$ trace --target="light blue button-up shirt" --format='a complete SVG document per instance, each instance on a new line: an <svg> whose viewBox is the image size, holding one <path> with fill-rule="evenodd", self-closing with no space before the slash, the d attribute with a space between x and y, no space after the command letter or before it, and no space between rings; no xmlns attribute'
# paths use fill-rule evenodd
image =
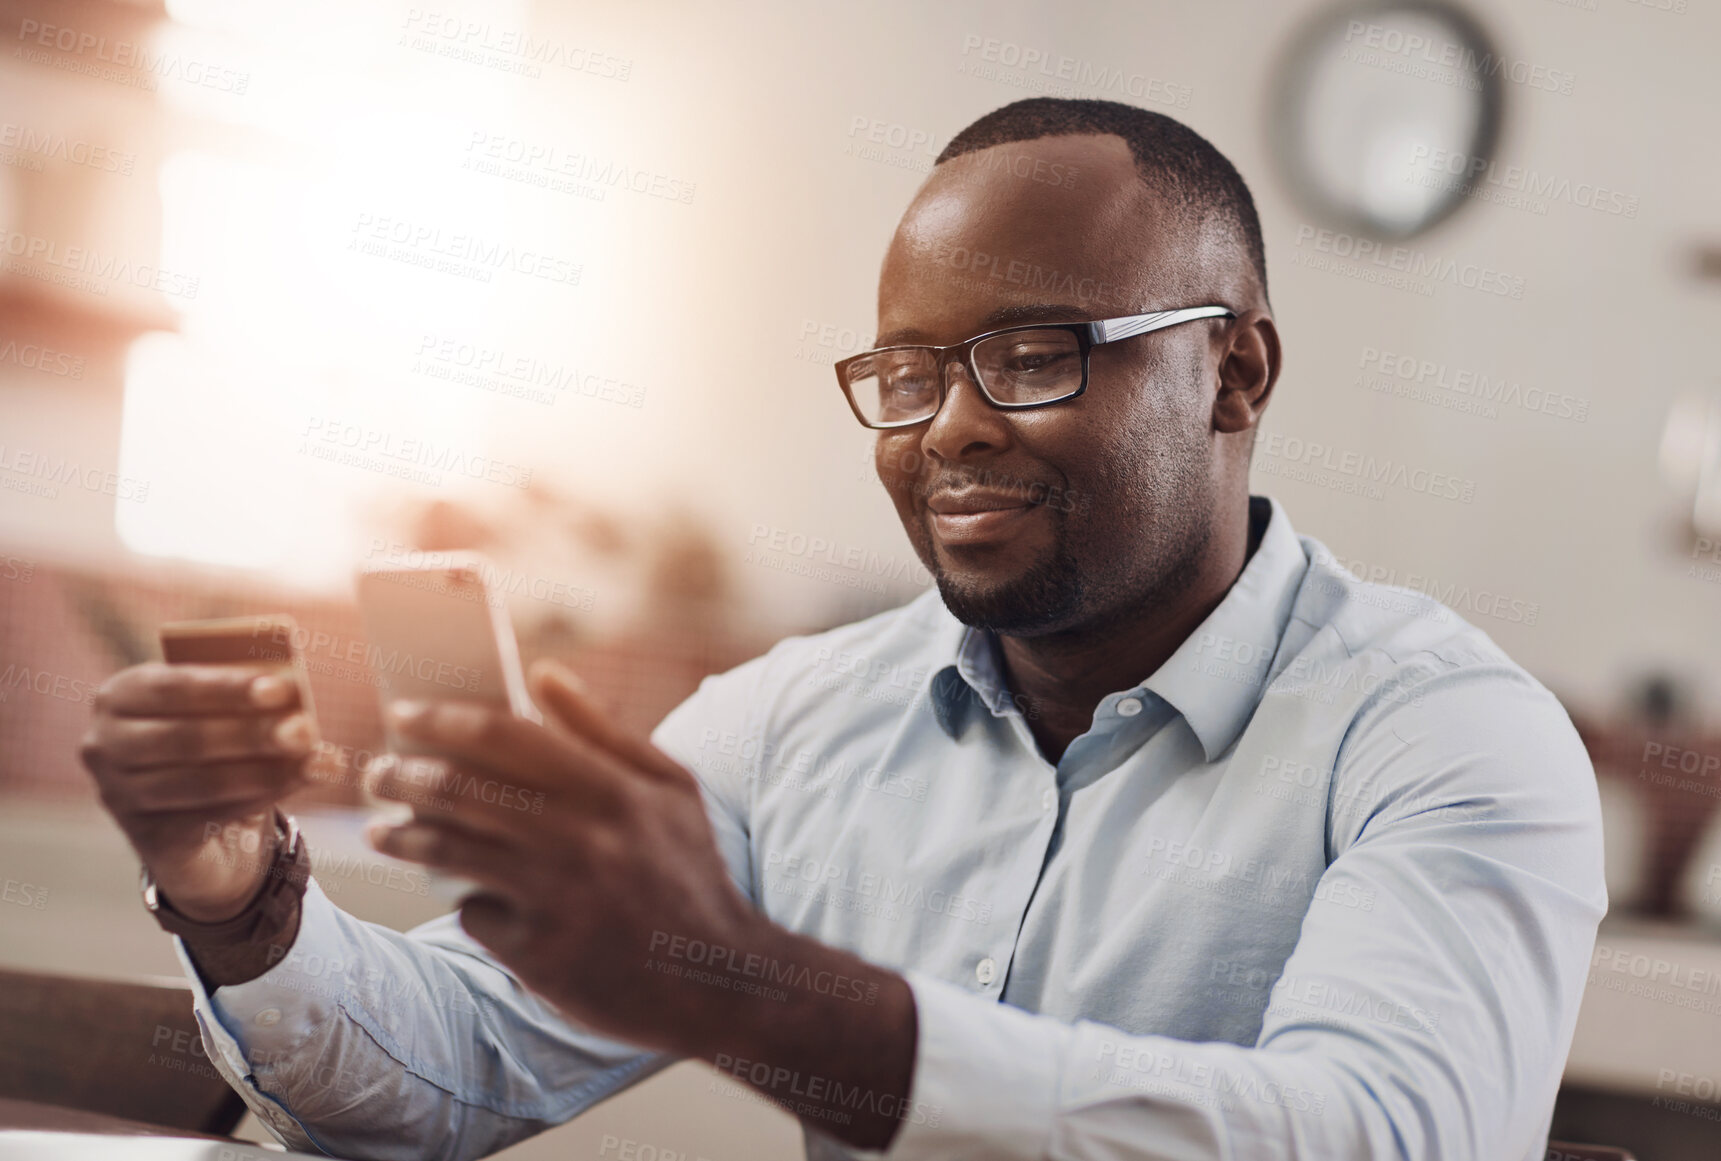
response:
<svg viewBox="0 0 1721 1161"><path fill-rule="evenodd" d="M654 732L655 742L698 774L722 852L737 885L778 924L906 973L917 1001L919 1032L913 1088L890 1158L1376 1159L1540 1161L1604 898L1598 792L1587 756L1560 704L1478 630L1424 594L1355 580L1318 541L1297 535L1277 501L1251 500L1263 539L1223 601L1143 684L1108 695L1057 764L1046 761L1001 676L993 639L957 623L932 592L900 609L826 633L783 641L766 655L706 682ZM292 953L258 980L206 994L186 962L211 1059L288 1145L355 1158L473 1158L566 1119L670 1062L573 1027L519 986L447 916L403 935L344 915L313 884ZM732 986L769 986L730 962L710 966ZM844 1156L826 1136L808 1133L811 1157Z"/></svg>

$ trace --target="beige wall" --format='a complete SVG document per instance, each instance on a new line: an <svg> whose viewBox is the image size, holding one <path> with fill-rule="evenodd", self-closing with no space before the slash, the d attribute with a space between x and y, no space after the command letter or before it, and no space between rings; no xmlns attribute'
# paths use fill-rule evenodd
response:
<svg viewBox="0 0 1721 1161"><path fill-rule="evenodd" d="M400 214L418 213L410 191L454 186L467 134L481 130L590 151L694 185L690 204L613 193L601 204L492 180L472 203L478 224L584 260L576 293L522 284L470 302L462 285L430 285L426 306L336 335L343 360L308 358L327 322L293 316L251 344L217 304L246 290L206 279L195 331L222 333L227 355L216 385L277 373L326 402L403 374L415 340L431 328L593 367L645 389L640 409L567 400L550 409L471 391L444 425L599 502L634 511L683 497L707 515L760 613L797 624L884 599L841 584L789 577L746 559L759 526L876 553L901 575L913 562L866 462L867 437L845 413L806 326L869 331L881 248L930 155L909 148L856 157L855 117L900 126L940 147L962 124L1024 91L974 74L970 37L993 38L1188 88L1187 108L1144 102L1183 117L1236 160L1260 202L1288 367L1265 430L1473 481L1471 504L1391 488L1378 500L1265 474L1259 451L1254 485L1284 499L1298 526L1346 557L1449 592L1491 593L1538 612L1473 617L1548 682L1586 699L1610 696L1618 679L1652 663L1721 678L1716 585L1693 576L1664 528L1676 505L1655 470L1661 422L1676 393L1715 386L1709 353L1721 296L1689 275L1688 248L1717 233L1713 197L1721 164L1708 144L1720 87L1707 55L1721 29L1721 9L1692 3L1684 14L1606 0L1593 11L1544 0L1489 4L1487 16L1507 55L1575 75L1570 95L1509 84L1501 160L1640 198L1635 220L1556 202L1543 214L1475 202L1413 247L1523 279L1521 301L1444 284L1429 298L1299 266L1299 228L1320 224L1292 206L1266 155L1267 76L1288 31L1311 2L1050 6L961 4L550 6L519 15L548 40L630 61L626 81L561 71L524 79L397 48L406 9L317 10L309 32L333 45L328 56L235 33L206 42L257 77L250 95L172 122L163 145L318 158L358 171L380 159L408 168ZM236 391L225 429L246 423L242 459L275 447L281 467L269 489L233 479L233 450L173 446L171 459L214 455L197 488L158 487L148 504L156 520L212 520L202 505L268 492L266 511L297 513L292 562L312 583L337 584L362 536L349 514L378 482L363 476L297 489L306 461L287 452L305 411L255 409ZM481 105L431 108L404 147L389 120L334 144L284 134L269 102L311 102L315 88L286 83L321 68L358 70L391 52L432 104L442 74L477 87ZM1584 423L1508 408L1490 420L1356 387L1363 350L1379 349L1589 400ZM97 458L114 456L114 399L100 384L0 387L0 420L8 430ZM81 496L51 506L0 494L0 537L52 557L113 550L107 507ZM365 195L335 180L332 209L280 227L294 248L340 250ZM411 416L422 381L376 399L373 415ZM311 286L338 298L339 268Z"/></svg>
<svg viewBox="0 0 1721 1161"><path fill-rule="evenodd" d="M1486 14L1508 55L1575 75L1570 95L1509 86L1502 160L1640 198L1632 221L1556 203L1543 216L1478 202L1414 246L1524 279L1521 302L1442 285L1428 298L1297 265L1302 215L1268 165L1265 76L1308 0L1055 5L904 3L542 5L517 17L545 37L631 62L627 80L558 73L523 79L398 48L407 6L304 5L292 37L215 39L208 50L256 77L245 100L190 106L164 96L165 128L131 129L131 117L95 115L96 133L139 134L142 157L197 146L300 174L336 162L328 204L237 228L259 255L311 256L312 289L248 340L247 287L207 281L190 334L230 359L203 373L231 409L211 430L162 447L154 471L189 462L191 486L152 489L149 513L193 525L258 504L284 521L306 583L337 584L365 530L351 510L376 499L373 479L314 473L289 447L305 415L255 387L273 376L325 403L375 390L368 406L412 430L428 388L406 371L417 336L437 328L549 358L577 358L646 389L640 409L562 401L550 409L474 393L436 421L600 504L635 511L682 499L707 517L759 615L794 625L883 598L749 563L749 540L760 526L908 562L905 540L866 465L868 440L842 406L815 335L823 327L869 332L879 255L930 154L903 149L856 157L855 118L901 127L940 146L966 122L1024 91L965 71L969 37L993 38L1189 88L1184 118L1237 161L1260 203L1287 368L1265 430L1473 480L1469 505L1391 489L1378 501L1256 472L1256 488L1279 495L1299 527L1349 559L1538 607L1535 624L1472 617L1560 691L1602 700L1639 667L1664 663L1704 679L1712 713L1721 676L1721 588L1694 576L1663 530L1674 504L1655 471L1662 417L1680 391L1717 388L1713 358L1721 289L1689 275L1688 248L1717 234L1720 6L1691 0L1682 14L1620 0L1597 0L1594 11L1544 0L1489 3ZM695 185L690 204L627 196L598 204L503 184L483 187L473 223L585 261L577 294L521 283L473 298L467 285L426 283L413 311L390 311L360 265L340 266L355 205L403 213L459 182L463 139L476 127L603 154ZM532 1147L548 1155L593 1155L604 1131L721 1157L793 1155L793 1133L779 1117L728 1115L695 1074L678 1073ZM111 468L119 463L119 385L100 357L71 383L0 365L0 439ZM1372 347L1590 400L1583 424L1510 409L1489 420L1357 388L1359 359ZM86 895L102 913L57 909L59 929L17 933L2 958L70 969L88 961L88 935L122 914L149 970L172 970L130 899L124 846L84 814L75 825L114 871ZM44 559L124 561L110 503L76 489L53 502L0 490L0 546ZM328 98L323 72L357 77L384 58L403 88L360 88L323 123L358 130L294 136L278 112ZM153 219L154 181L142 177L97 188L102 245L154 245L111 224ZM6 60L0 80L21 109L61 109L59 81ZM487 101L393 120L377 112L402 93L434 105L445 75ZM339 175L392 166L402 205L367 203ZM12 833L14 855L49 868L85 849L69 839L34 854ZM221 202L244 214L247 194L237 186Z"/></svg>
<svg viewBox="0 0 1721 1161"><path fill-rule="evenodd" d="M1640 197L1635 221L1556 203L1543 215L1474 202L1413 247L1523 278L1520 302L1442 284L1431 299L1297 266L1300 213L1269 165L1265 137L1267 75L1288 30L1314 3L1235 2L1064 6L871 4L865 17L826 6L783 8L716 23L686 15L616 32L674 86L641 138L671 140L708 197L694 254L648 245L642 284L689 291L640 298L672 311L694 303L706 342L759 333L773 350L793 352L801 319L868 327L880 252L919 175L847 155L851 117L877 118L946 139L974 116L1021 94L1005 85L963 74L965 37L977 33L1192 87L1186 119L1232 157L1250 182L1264 218L1274 301L1287 347L1286 370L1265 429L1473 480L1475 501L1466 505L1392 489L1378 502L1256 472L1254 486L1284 499L1298 527L1347 558L1540 606L1534 626L1489 616L1473 618L1547 680L1583 696L1605 696L1620 675L1662 661L1706 677L1712 706L1721 669L1721 590L1686 574L1689 561L1661 540L1672 502L1655 469L1661 422L1676 392L1716 386L1711 352L1721 294L1689 276L1687 247L1721 233L1714 200L1721 164L1707 143L1721 90L1707 50L1721 33L1721 8L1694 4L1682 15L1606 0L1593 12L1532 0L1485 6L1506 54L1576 74L1569 96L1509 85L1501 160ZM712 403L694 388L656 427L712 488L710 501L738 544L756 521L900 552L904 542L876 486L854 479L867 439L837 404L826 371L785 357L723 382L744 415L773 416L711 439ZM1365 347L1405 354L1591 401L1583 424L1509 408L1490 421L1354 387Z"/></svg>

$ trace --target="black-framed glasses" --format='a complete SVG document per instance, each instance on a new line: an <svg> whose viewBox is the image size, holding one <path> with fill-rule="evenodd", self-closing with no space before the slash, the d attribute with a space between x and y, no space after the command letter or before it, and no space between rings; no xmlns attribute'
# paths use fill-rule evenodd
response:
<svg viewBox="0 0 1721 1161"><path fill-rule="evenodd" d="M993 408L1022 411L1062 402L1083 394L1088 382L1089 355L1091 348L1197 319L1237 316L1227 307L1212 305L1168 310L1089 322L1030 324L988 332L950 346L900 345L870 350L837 362L834 371L855 415L869 429L888 429L913 425L931 419L941 407L947 391L946 367L958 359Z"/></svg>

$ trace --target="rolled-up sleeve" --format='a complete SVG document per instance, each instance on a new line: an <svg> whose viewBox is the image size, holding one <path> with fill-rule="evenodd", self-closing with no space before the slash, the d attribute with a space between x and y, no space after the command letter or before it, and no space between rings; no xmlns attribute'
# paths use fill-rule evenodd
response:
<svg viewBox="0 0 1721 1161"><path fill-rule="evenodd" d="M174 940L194 993L195 1010L210 1059L262 1122L289 1147L355 1159L466 1159L480 1157L563 1121L674 1062L671 1058L622 1044L574 1026L530 992L461 929L456 915L444 916L405 934L355 918L336 907L312 879L304 899L300 927L290 952L263 976L208 992L180 940ZM653 741L691 768L700 782L709 816L733 880L746 893L750 879L743 771L718 760L748 729L759 662L707 681L653 733Z"/></svg>
<svg viewBox="0 0 1721 1161"><path fill-rule="evenodd" d="M284 960L253 981L206 992L181 945L180 954L194 989L195 1009L211 1059L262 1122L289 1147L355 1159L477 1158L562 1121L670 1063L670 1059L579 1030L518 984L447 916L404 934L356 919L335 907L313 880L307 892L298 936Z"/></svg>
<svg viewBox="0 0 1721 1161"><path fill-rule="evenodd" d="M1504 666L1452 669L1383 701L1354 722L1336 761L1328 825L1333 857L1316 887L1296 946L1274 986L1258 1040L1252 1047L1132 1034L1088 1021L1070 1024L1000 1005L939 979L911 973L920 1029L912 1097L888 1157L896 1159L1118 1158L1247 1161L1391 1156L1417 1161L1511 1161L1540 1156L1605 897L1598 799L1588 758L1558 702L1523 672Z"/></svg>

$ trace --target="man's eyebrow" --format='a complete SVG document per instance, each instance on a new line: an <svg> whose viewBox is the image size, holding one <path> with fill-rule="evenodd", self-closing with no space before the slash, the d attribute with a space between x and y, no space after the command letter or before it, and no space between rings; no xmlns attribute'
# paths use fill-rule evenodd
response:
<svg viewBox="0 0 1721 1161"><path fill-rule="evenodd" d="M1062 321L1088 321L1091 317L1091 311L1076 305L1057 303L1042 303L1038 304L1022 304L1003 307L990 313L981 320L984 329L992 329L1022 323Z"/></svg>
<svg viewBox="0 0 1721 1161"><path fill-rule="evenodd" d="M1079 321L1091 321L1093 312L1080 306L1064 303L1030 303L1003 306L981 318L977 334L1021 323ZM924 342L927 333L914 328L901 328L876 336L875 345L881 347Z"/></svg>

